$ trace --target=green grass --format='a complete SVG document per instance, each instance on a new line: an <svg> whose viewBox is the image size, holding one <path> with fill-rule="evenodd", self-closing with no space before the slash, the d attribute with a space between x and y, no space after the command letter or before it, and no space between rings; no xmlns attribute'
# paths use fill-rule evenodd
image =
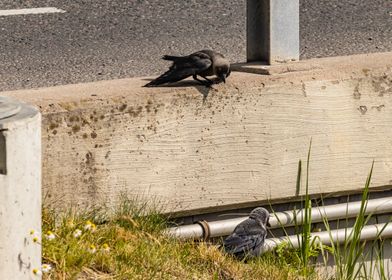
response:
<svg viewBox="0 0 392 280"><path fill-rule="evenodd" d="M299 254L301 259L303 270L303 275L307 278L312 271L309 271L310 264L311 258L314 254L314 240L311 240L311 232L312 220L311 216L312 208L311 200L309 194L309 167L310 163L311 141L310 143L307 158L306 178L305 185L304 211L302 226L302 230L299 234L296 228L298 238L300 242L300 247ZM301 162L300 160L299 165L298 175L299 173L299 179L297 179L297 185L301 180Z"/></svg>
<svg viewBox="0 0 392 280"><path fill-rule="evenodd" d="M215 245L204 242L188 241L180 241L163 236L161 232L167 225L167 221L164 217L153 211L146 215L145 211L138 207L134 207L132 202L125 202L119 210L109 218L99 211L81 214L76 214L71 211L64 215L58 215L51 211L43 210L43 232L51 231L55 234L56 238L52 240L43 239L43 263L49 263L53 268L50 272L44 274L44 279L277 279L303 279L301 272L302 267L290 258L277 253L268 253L259 258L245 262L239 261L225 254ZM76 230L81 230L82 234L78 237L73 236ZM84 229L86 225L96 230ZM95 248L96 252L91 252L91 245Z"/></svg>

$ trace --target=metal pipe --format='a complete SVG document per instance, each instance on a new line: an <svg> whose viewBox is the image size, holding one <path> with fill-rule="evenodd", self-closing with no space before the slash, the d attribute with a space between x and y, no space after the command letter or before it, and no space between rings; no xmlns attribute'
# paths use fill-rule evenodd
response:
<svg viewBox="0 0 392 280"><path fill-rule="evenodd" d="M350 241L354 228L344 228L335 230L313 233L311 233L311 243L313 240L317 243L320 243L326 245L330 245L333 243L331 242L341 244L346 241ZM387 224L377 224L365 226L363 228L361 231L360 240L374 240L378 238L385 238L392 237L392 224ZM266 239L262 251L264 252L272 250L280 244L284 242L288 242L290 244L295 248L299 248L301 244L301 239L296 235L292 235L279 238L274 238Z"/></svg>
<svg viewBox="0 0 392 280"><path fill-rule="evenodd" d="M173 237L185 239L191 238L196 239L229 235L240 222L244 221L247 217L243 217L239 218L229 219L210 222L202 222L208 226L208 231L206 231L202 225L197 224L173 227L166 230L166 234ZM356 216L359 212L361 205L361 201L353 202L331 205L312 208L311 215L312 222L322 222L324 218L329 221L344 218L351 218ZM270 222L271 228L286 227L293 226L296 222L298 225L302 224L304 214L304 210L295 210L291 211L285 211L271 214ZM365 214L379 214L392 212L392 197L383 198L368 200Z"/></svg>

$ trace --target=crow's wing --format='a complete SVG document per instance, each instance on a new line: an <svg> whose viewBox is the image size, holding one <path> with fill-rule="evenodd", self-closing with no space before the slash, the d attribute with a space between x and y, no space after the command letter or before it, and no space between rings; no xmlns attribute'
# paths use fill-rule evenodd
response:
<svg viewBox="0 0 392 280"><path fill-rule="evenodd" d="M247 219L236 227L232 234L224 240L224 247L227 252L236 255L245 255L248 253L252 253L252 251L263 245L266 235L266 231L256 220L252 219Z"/></svg>
<svg viewBox="0 0 392 280"><path fill-rule="evenodd" d="M173 64L168 71L146 85L147 86L154 86L163 84L176 82L186 78L204 71L211 67L212 63L211 57L202 52L197 52L188 56L182 57L168 56L164 56L163 59L169 60L173 61Z"/></svg>

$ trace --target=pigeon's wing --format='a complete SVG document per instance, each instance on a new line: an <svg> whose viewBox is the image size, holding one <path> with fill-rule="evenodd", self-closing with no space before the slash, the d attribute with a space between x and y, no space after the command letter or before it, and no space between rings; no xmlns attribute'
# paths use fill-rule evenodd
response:
<svg viewBox="0 0 392 280"><path fill-rule="evenodd" d="M253 251L258 249L261 245L262 246L265 240L265 236L264 234L260 235L242 235L234 234L230 236L224 241L224 247L226 252L231 254L238 255L245 255L248 253L253 255Z"/></svg>
<svg viewBox="0 0 392 280"><path fill-rule="evenodd" d="M223 244L226 252L236 255L244 255L248 253L252 253L252 251L259 248L264 242L266 235L266 230L262 227L256 221L252 219L248 219L243 222L236 227L232 234L225 239Z"/></svg>
<svg viewBox="0 0 392 280"><path fill-rule="evenodd" d="M212 61L210 57L206 54L201 52L197 52L187 56L183 57L165 56L162 58L173 61L173 64L168 71L146 85L147 86L154 86L163 84L167 83L171 83L179 81L191 76L197 74L206 70L212 65Z"/></svg>

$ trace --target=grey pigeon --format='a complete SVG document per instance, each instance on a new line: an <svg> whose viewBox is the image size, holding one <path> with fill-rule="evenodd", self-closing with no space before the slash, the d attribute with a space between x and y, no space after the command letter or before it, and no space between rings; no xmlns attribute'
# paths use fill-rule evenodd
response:
<svg viewBox="0 0 392 280"><path fill-rule="evenodd" d="M206 77L216 75L219 79L221 81L225 82L227 77L230 75L230 63L222 54L209 50L202 50L186 56L171 56L167 55L163 56L164 60L172 61L173 63L169 70L157 78L145 85L147 87L157 86L177 82L192 76L196 80L202 84L208 86L212 85L214 82ZM202 77L205 80L200 80L198 76Z"/></svg>
<svg viewBox="0 0 392 280"><path fill-rule="evenodd" d="M232 234L227 237L224 241L223 245L226 252L235 256L242 259L250 257L259 256L261 253L261 249L263 246L265 239L267 235L267 231L266 226L269 226L269 212L265 208L259 207L251 211L249 218L237 225Z"/></svg>

